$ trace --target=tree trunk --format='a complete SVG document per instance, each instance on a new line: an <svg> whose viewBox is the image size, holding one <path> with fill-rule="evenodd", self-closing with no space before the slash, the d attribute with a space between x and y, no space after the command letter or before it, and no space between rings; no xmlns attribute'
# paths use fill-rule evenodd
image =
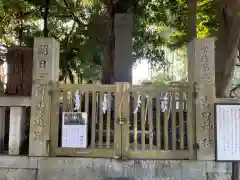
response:
<svg viewBox="0 0 240 180"><path fill-rule="evenodd" d="M188 0L188 33L189 37L188 38L189 42L195 38L197 37L196 26L196 22L197 24L196 19L197 8L197 4L196 0Z"/></svg>
<svg viewBox="0 0 240 180"><path fill-rule="evenodd" d="M44 18L43 16L44 22L44 27L43 34L44 32L44 37L48 37L48 16L49 10L50 0L45 0L44 9Z"/></svg>
<svg viewBox="0 0 240 180"><path fill-rule="evenodd" d="M114 82L114 17L113 6L113 2L112 0L108 7L108 20L109 24L108 29L108 41L104 51L104 59L102 73L102 78L101 80L102 84L113 84Z"/></svg>
<svg viewBox="0 0 240 180"><path fill-rule="evenodd" d="M23 46L23 28L24 30L23 24L23 20L21 17L20 23L19 36L19 42L20 46Z"/></svg>
<svg viewBox="0 0 240 180"><path fill-rule="evenodd" d="M222 3L219 8L220 9L219 14L219 30L217 36L216 47L215 52L215 67L216 75L215 73L216 82L215 80L216 86L216 96L219 97L226 97L229 85L229 83L232 78L235 65L237 56L238 49L237 48L239 42L240 34L240 19L237 12L238 11L239 3L233 0L229 0L227 1L222 1Z"/></svg>

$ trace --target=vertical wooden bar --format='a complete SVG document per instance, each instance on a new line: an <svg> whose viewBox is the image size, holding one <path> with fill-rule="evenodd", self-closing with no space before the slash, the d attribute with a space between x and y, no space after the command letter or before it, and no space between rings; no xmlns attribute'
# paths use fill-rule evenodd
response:
<svg viewBox="0 0 240 180"><path fill-rule="evenodd" d="M84 101L83 102L84 102L83 107L84 105L84 110L83 112L87 113L87 129L89 129L90 124L89 121L91 121L89 114L89 93L87 90L86 92L82 93L80 97L80 103L82 104L82 97L84 97ZM87 131L87 136L88 140L90 138L89 135L88 130ZM87 144L87 145L89 149L89 144ZM81 109L80 109L81 111L83 110Z"/></svg>
<svg viewBox="0 0 240 180"><path fill-rule="evenodd" d="M165 103L165 106L163 108L165 109L164 114L164 150L168 150L169 148L169 133L168 129L169 130L168 126L169 122L169 114L167 113L171 112L169 110L170 105L169 107L169 96L168 99L165 99L164 97L164 101L161 101ZM167 94L169 93L167 92L165 92L165 97L166 95ZM168 103L165 102L168 101ZM165 107L166 105L167 107L167 108Z"/></svg>
<svg viewBox="0 0 240 180"><path fill-rule="evenodd" d="M180 132L179 130L180 134L180 150L184 150L184 115L183 110L184 112L183 107L183 92L180 92L179 101L179 118Z"/></svg>
<svg viewBox="0 0 240 180"><path fill-rule="evenodd" d="M194 119L195 119L194 117L193 108L192 108L194 104L193 103L193 87L190 87L187 96L187 127L188 143L189 159L193 159L195 155L194 152L193 146L194 138L195 128L193 124L194 124Z"/></svg>
<svg viewBox="0 0 240 180"><path fill-rule="evenodd" d="M82 106L84 107L84 105L82 105L82 100L84 93L84 92L79 91L78 93L79 93L80 100L79 104L80 102L78 111L82 112Z"/></svg>
<svg viewBox="0 0 240 180"><path fill-rule="evenodd" d="M169 146L169 137L168 132L169 134L168 129L168 124L169 120L168 115L168 108L164 113L164 150L168 150Z"/></svg>
<svg viewBox="0 0 240 180"><path fill-rule="evenodd" d="M63 90L62 92L63 96L62 108L62 112L68 112L68 108L69 109L68 107L69 105L68 100L69 102L68 97L68 93L67 95L68 92Z"/></svg>
<svg viewBox="0 0 240 180"><path fill-rule="evenodd" d="M122 153L122 129L120 123L119 125L120 118L122 118L121 106L123 99L123 84L121 83L116 83L116 87L115 104L115 113L114 130L114 142L115 156L117 157L121 157Z"/></svg>
<svg viewBox="0 0 240 180"><path fill-rule="evenodd" d="M70 112L74 112L75 94L72 90L68 90L70 91L67 91L68 103L68 111Z"/></svg>
<svg viewBox="0 0 240 180"><path fill-rule="evenodd" d="M99 110L100 111L99 114L100 118L99 116L99 123L98 136L99 144L99 148L102 148L103 144L103 113L104 113L101 105L102 105L104 94L104 92L100 92L100 102L98 104L100 105Z"/></svg>
<svg viewBox="0 0 240 180"><path fill-rule="evenodd" d="M84 107L85 105L84 110L85 112L89 113L89 92L85 92L84 94L85 94L84 98L85 102L85 104Z"/></svg>
<svg viewBox="0 0 240 180"><path fill-rule="evenodd" d="M151 151L153 147L153 127L152 112L152 97L149 93L148 97L149 99L148 112L148 116L149 130L149 147Z"/></svg>
<svg viewBox="0 0 240 180"><path fill-rule="evenodd" d="M137 116L137 112L138 114L137 110L134 114L134 117L133 122L134 120L133 126L134 140L134 150L136 150L137 152L138 146L137 138L138 134L138 130L137 125L138 127ZM134 109L134 112L137 105L137 102L138 96L136 93L132 94L133 98L134 96L134 104L133 109L134 107L133 111Z"/></svg>
<svg viewBox="0 0 240 180"><path fill-rule="evenodd" d="M50 136L51 144L49 148L50 152L51 155L54 156L56 155L56 148L58 147L59 123L60 119L59 118L59 113L63 113L63 109L62 108L62 112L59 111L60 99L60 90L58 89L58 85L56 84L54 90L55 88L57 89L52 91L51 96L51 114L50 116L51 120L50 127L51 131L50 132Z"/></svg>
<svg viewBox="0 0 240 180"><path fill-rule="evenodd" d="M111 99L111 92L109 92L107 96L108 97L107 112L107 119L106 132L107 130L106 134L107 138L106 136L106 147L109 148L110 148L110 144L111 128L111 110L112 106Z"/></svg>
<svg viewBox="0 0 240 180"><path fill-rule="evenodd" d="M128 83L123 83L123 86L122 90L123 94L122 95L122 99L121 108L122 116L124 123L122 126L122 151L123 157L127 156L127 154L129 150L129 146L130 142L129 139L130 127L129 129L130 123L130 113L134 113L132 112L130 112L130 91L129 93L130 84Z"/></svg>
<svg viewBox="0 0 240 180"><path fill-rule="evenodd" d="M25 137L24 134L24 125L25 125L24 121L26 121L26 109L23 107L10 107L10 118L9 137L9 154L12 155L19 155L20 153L22 142L23 142Z"/></svg>
<svg viewBox="0 0 240 180"><path fill-rule="evenodd" d="M91 148L95 148L96 146L95 140L96 136L96 92L92 92L92 120L91 135Z"/></svg>
<svg viewBox="0 0 240 180"><path fill-rule="evenodd" d="M142 100L141 107L141 143L142 147L141 148L143 152L145 149L145 128L146 114L145 107L146 101L144 100L146 100L145 96L146 98L145 94L142 94L141 97L141 102Z"/></svg>
<svg viewBox="0 0 240 180"><path fill-rule="evenodd" d="M171 117L172 133L172 150L176 150L176 141L177 143L176 138L176 99L175 92L172 92L172 99L171 108L172 106L171 113Z"/></svg>
<svg viewBox="0 0 240 180"><path fill-rule="evenodd" d="M160 98L158 95L156 98L156 124L157 128L156 126L157 133L156 131L157 135L157 150L160 150L161 148L161 124L160 120L161 122L160 114L161 110L160 105Z"/></svg>

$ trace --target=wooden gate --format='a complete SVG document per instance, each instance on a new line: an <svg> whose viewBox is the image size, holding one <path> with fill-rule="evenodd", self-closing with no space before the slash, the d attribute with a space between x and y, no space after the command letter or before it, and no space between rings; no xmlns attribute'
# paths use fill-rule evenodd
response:
<svg viewBox="0 0 240 180"><path fill-rule="evenodd" d="M193 99L193 88L188 86L187 84L180 84L178 85L163 85L159 86L151 85L133 85L129 87L130 101L128 106L123 112L125 117L128 117L123 126L122 136L123 140L122 151L124 159L192 159L194 155L193 148L194 138L194 132ZM125 111L130 108L130 113Z"/></svg>
<svg viewBox="0 0 240 180"><path fill-rule="evenodd" d="M52 99L51 128L51 149L52 155L59 156L106 157L104 158L129 159L192 159L194 154L193 150L194 134L193 97L193 88L186 84L162 86L146 85L130 85L127 83L118 83L113 85L89 84L82 85L72 84L63 84L53 88ZM75 111L88 112L88 148L65 148L61 147L61 136L62 112L77 112ZM76 106L76 98L80 102Z"/></svg>
<svg viewBox="0 0 240 180"><path fill-rule="evenodd" d="M104 85L90 84L86 85L68 84L60 84L55 88L53 89L52 98L51 128L51 149L52 155L61 156L73 156L96 157L116 158L120 158L121 154L121 127L115 119L117 118L117 112L115 107L118 107L119 97L120 90L117 85ZM61 147L61 134L62 112L78 112L76 111L84 112L88 112L88 139L87 141L88 147L83 149L79 148L65 148ZM102 111L103 101L105 101L107 96L108 109L107 107L106 113ZM76 108L75 104L76 100L76 93L80 99L79 107Z"/></svg>

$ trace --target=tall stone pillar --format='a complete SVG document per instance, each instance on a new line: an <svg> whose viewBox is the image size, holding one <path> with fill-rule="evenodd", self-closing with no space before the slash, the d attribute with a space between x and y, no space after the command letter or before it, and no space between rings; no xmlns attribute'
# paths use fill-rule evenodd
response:
<svg viewBox="0 0 240 180"><path fill-rule="evenodd" d="M114 56L115 60L114 69L114 76L115 82L127 82L131 83L132 81L132 66L133 62L132 53L132 42L133 22L133 15L131 14L124 13L122 14L116 14L115 17L115 23L114 27L115 33L114 31L115 37L115 52Z"/></svg>
<svg viewBox="0 0 240 180"><path fill-rule="evenodd" d="M32 95L31 114L30 129L29 156L49 156L49 142L50 124L51 102L51 95L49 91L52 84L58 81L59 73L59 51L60 47L59 42L52 38L35 38L34 42L33 65L33 80Z"/></svg>
<svg viewBox="0 0 240 180"><path fill-rule="evenodd" d="M196 39L189 43L188 52L189 57L188 58L188 77L190 84L195 87L196 95L195 102L196 136L197 160L215 160L215 148L214 125L214 114L215 88L215 55L214 38L207 38L205 39Z"/></svg>

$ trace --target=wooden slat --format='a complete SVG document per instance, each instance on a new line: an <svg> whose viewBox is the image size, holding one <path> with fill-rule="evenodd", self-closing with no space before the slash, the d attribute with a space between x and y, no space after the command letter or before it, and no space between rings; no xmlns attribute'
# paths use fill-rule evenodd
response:
<svg viewBox="0 0 240 180"><path fill-rule="evenodd" d="M142 130L141 137L141 143L142 145L141 150L144 151L145 149L145 125L146 117L146 113L145 106L146 108L147 107L148 101L147 101L146 107L145 104L146 103L145 98L145 94L141 94L141 102L142 100L141 107L141 132Z"/></svg>
<svg viewBox="0 0 240 180"><path fill-rule="evenodd" d="M51 129L50 134L50 144L51 142L50 149L50 154L55 157L56 153L55 151L58 146L58 141L59 123L59 110L60 96L60 92L53 92L51 96L51 112L52 112L50 116L51 117L50 126Z"/></svg>
<svg viewBox="0 0 240 180"><path fill-rule="evenodd" d="M148 95L149 100L148 111L148 116L149 130L149 145L151 151L153 147L153 125L152 110L152 96L150 95Z"/></svg>
<svg viewBox="0 0 240 180"><path fill-rule="evenodd" d="M71 91L70 91L67 93L68 97L68 111L70 112L74 112L74 107L75 99L74 98L75 94Z"/></svg>
<svg viewBox="0 0 240 180"><path fill-rule="evenodd" d="M99 108L99 112L100 110L99 114L100 118L99 116L99 131L98 136L99 140L98 145L99 143L99 148L102 148L103 140L103 113L102 104L104 96L104 92L100 92L100 102L98 102Z"/></svg>
<svg viewBox="0 0 240 180"><path fill-rule="evenodd" d="M0 106L3 107L8 107L6 106L13 107L18 107L27 106L31 106L31 97L27 97L15 96L0 96Z"/></svg>
<svg viewBox="0 0 240 180"><path fill-rule="evenodd" d="M115 155L120 157L122 154L122 129L120 125L118 123L118 118L122 117L121 110L121 105L123 88L123 84L121 83L117 83L116 86L115 104L114 127L114 148L116 153L117 154Z"/></svg>
<svg viewBox="0 0 240 180"><path fill-rule="evenodd" d="M157 133L156 131L157 135L157 149L160 150L161 148L161 127L160 129L161 123L160 113L161 111L160 104L160 100L159 96L157 96L156 101L156 124L157 128L156 126Z"/></svg>
<svg viewBox="0 0 240 180"><path fill-rule="evenodd" d="M134 115L134 120L133 118L134 123L133 124L134 138L134 150L137 150L138 148L138 144L137 140L138 132L137 125L138 127L137 116L137 112L135 112ZM134 93L133 95L134 99L134 111L137 105L138 94Z"/></svg>
<svg viewBox="0 0 240 180"><path fill-rule="evenodd" d="M169 146L168 140L169 142L168 131L168 119L169 121L168 116L168 111L167 109L164 113L164 150L168 150Z"/></svg>
<svg viewBox="0 0 240 180"><path fill-rule="evenodd" d="M123 91L122 89L123 94L122 94L123 96L121 108L122 116L124 119L124 124L122 126L122 135L121 133L122 139L122 156L125 158L126 153L129 151L130 143L129 145L130 139L130 113L134 113L132 112L130 112L130 96L129 87L129 83L124 83L123 86Z"/></svg>
<svg viewBox="0 0 240 180"><path fill-rule="evenodd" d="M182 92L186 92L189 88L189 86L184 84L185 85L154 85L150 84L152 85L133 85L130 87L130 91L133 92L139 92L158 93L160 90L166 92L180 92L178 91Z"/></svg>
<svg viewBox="0 0 240 180"><path fill-rule="evenodd" d="M94 92L92 92L92 118L91 133L91 148L95 148L96 146L95 139L96 131L95 133L96 129L96 93Z"/></svg>
<svg viewBox="0 0 240 180"><path fill-rule="evenodd" d="M171 108L172 106L171 111L171 119L172 129L171 127L172 131L172 150L176 150L176 141L177 143L176 138L176 99L175 92L172 92L172 99Z"/></svg>
<svg viewBox="0 0 240 180"><path fill-rule="evenodd" d="M106 135L107 133L106 142L106 147L109 148L110 148L110 138L111 134L110 136L111 128L110 130L111 124L111 109L112 105L111 102L111 93L108 93L107 97L108 97L107 116L107 123L106 128L107 132Z"/></svg>
<svg viewBox="0 0 240 180"><path fill-rule="evenodd" d="M145 159L149 160L150 159L155 159L153 160L159 159L164 160L162 159L169 160L175 160L188 159L189 154L188 151L184 151L176 150L178 151L166 150L157 150L159 151L154 150L152 151L131 151L129 152L127 157L130 159Z"/></svg>
<svg viewBox="0 0 240 180"><path fill-rule="evenodd" d="M116 85L112 84L114 85L110 85L94 84L61 84L60 83L59 88L55 88L52 90L56 91L61 90L65 91L64 90L72 91L81 90L79 91L84 92L88 91L93 92L97 90L97 91L102 92L114 92L116 88Z"/></svg>
<svg viewBox="0 0 240 180"><path fill-rule="evenodd" d="M63 96L62 107L62 111L65 112L69 111L68 110L68 100L67 91L64 91L62 92ZM54 93L55 93L55 92L54 91Z"/></svg>
<svg viewBox="0 0 240 180"><path fill-rule="evenodd" d="M76 110L79 112L83 111L82 110L82 102L81 104L82 100L82 96L83 98L82 94L83 96L82 92L78 91L78 93L80 101L79 104L80 102L79 107L80 108ZM75 92L76 92L76 91L75 90Z"/></svg>
<svg viewBox="0 0 240 180"><path fill-rule="evenodd" d="M180 92L179 101L179 117L180 133L180 150L184 150L184 118L183 114L184 116L183 109L183 94L184 93Z"/></svg>
<svg viewBox="0 0 240 180"><path fill-rule="evenodd" d="M85 92L84 94L85 96L84 97L85 103L84 107L85 105L84 110L84 111L88 113L89 115L89 92Z"/></svg>
<svg viewBox="0 0 240 180"><path fill-rule="evenodd" d="M56 155L59 156L68 156L73 157L71 156L80 157L86 157L97 158L101 157L106 158L111 158L115 157L115 153L113 149L108 149L104 148L100 149L92 149L86 148L88 149L72 148L56 148L55 151Z"/></svg>

